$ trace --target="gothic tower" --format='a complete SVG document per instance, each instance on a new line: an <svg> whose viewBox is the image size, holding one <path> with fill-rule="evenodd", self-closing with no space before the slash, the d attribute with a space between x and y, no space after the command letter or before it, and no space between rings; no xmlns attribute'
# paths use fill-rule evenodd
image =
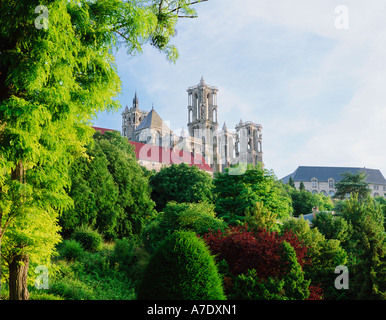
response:
<svg viewBox="0 0 386 320"><path fill-rule="evenodd" d="M137 93L135 91L135 95L133 99L133 104L131 108L129 109L126 105L126 107L122 114L122 135L130 140L134 140L134 132L141 122L146 116L148 113L139 109L139 100L137 96Z"/></svg>
<svg viewBox="0 0 386 320"><path fill-rule="evenodd" d="M211 164L212 168L215 172L221 171L221 161L218 150L218 139L217 132L218 128L217 115L217 96L218 88L207 85L202 77L200 82L198 85L188 88L188 125L189 135L194 138L192 144L192 151L198 151L197 148L201 148L201 152L207 162ZM195 145L194 141L201 141Z"/></svg>
<svg viewBox="0 0 386 320"><path fill-rule="evenodd" d="M256 165L259 163L263 163L262 140L262 127L260 124L256 124L250 121L243 123L241 119L239 123L236 127L236 143L235 147L236 153L236 157L238 157L238 162Z"/></svg>

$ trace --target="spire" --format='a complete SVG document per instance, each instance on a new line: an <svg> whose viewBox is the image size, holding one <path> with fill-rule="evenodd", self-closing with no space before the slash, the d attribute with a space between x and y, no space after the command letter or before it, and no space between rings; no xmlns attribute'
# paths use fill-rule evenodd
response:
<svg viewBox="0 0 386 320"><path fill-rule="evenodd" d="M205 81L202 75L200 82L200 84L205 85Z"/></svg>
<svg viewBox="0 0 386 320"><path fill-rule="evenodd" d="M135 95L133 101L133 106L134 108L138 108L139 104L139 100L137 96L137 92L135 90Z"/></svg>
<svg viewBox="0 0 386 320"><path fill-rule="evenodd" d="M187 136L185 131L183 127L180 134L181 137L186 138L186 136Z"/></svg>
<svg viewBox="0 0 386 320"><path fill-rule="evenodd" d="M222 128L224 132L227 132L228 131L225 121L224 124Z"/></svg>

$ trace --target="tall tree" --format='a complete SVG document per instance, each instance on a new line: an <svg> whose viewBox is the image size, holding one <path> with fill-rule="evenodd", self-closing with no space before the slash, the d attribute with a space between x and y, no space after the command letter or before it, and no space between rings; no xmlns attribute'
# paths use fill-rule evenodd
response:
<svg viewBox="0 0 386 320"><path fill-rule="evenodd" d="M288 179L290 180L288 182L289 186L290 186L294 188L295 188L295 184L293 179L292 176Z"/></svg>
<svg viewBox="0 0 386 320"><path fill-rule="evenodd" d="M349 291L352 297L360 299L386 299L386 235L383 223L383 213L380 207L369 197L361 201L357 201L359 196L355 195L344 202L342 213L342 217L351 225L353 232L349 240L344 244L347 251L352 258L348 267L350 272L350 287Z"/></svg>
<svg viewBox="0 0 386 320"><path fill-rule="evenodd" d="M356 173L347 172L342 175L342 180L336 183L336 187L337 191L334 197L341 200L351 195L356 194L358 195L358 199L361 200L365 199L369 195L371 191L366 180L366 173L359 171Z"/></svg>
<svg viewBox="0 0 386 320"><path fill-rule="evenodd" d="M129 54L141 53L143 44L149 43L165 53L170 61L175 61L178 55L175 47L169 43L174 34L178 16L195 16L191 1L182 0L176 1L70 0L2 0L0 14L0 169L3 174L0 180L0 244L9 227L24 217L27 211L46 212L55 222L59 211L71 205L71 200L63 190L69 186L68 167L76 158L85 154L84 146L91 138L93 131L88 126L92 117L101 110L115 110L120 106L114 98L120 90L120 83L112 51L121 44L125 45ZM34 13L36 8L44 9L49 19L38 21L39 16ZM28 255L28 246L23 248L18 254ZM21 271L16 266L15 272ZM12 279L20 278L12 275Z"/></svg>
<svg viewBox="0 0 386 320"><path fill-rule="evenodd" d="M220 217L230 224L241 224L245 219L246 213L256 208L256 203L261 201L267 210L276 214L278 219L289 217L291 211L291 200L286 191L284 190L283 185L278 183L273 172L258 166L249 165L244 174L240 175L231 175L228 170L224 173L217 173L215 179L215 199L216 211Z"/></svg>
<svg viewBox="0 0 386 320"><path fill-rule="evenodd" d="M155 202L157 211L162 211L165 207L168 201L174 201L178 203L197 203L202 202L213 203L213 181L210 175L195 166L189 166L183 163L178 165L174 164L169 167L162 168L161 170L150 178L150 185L152 189L152 198Z"/></svg>

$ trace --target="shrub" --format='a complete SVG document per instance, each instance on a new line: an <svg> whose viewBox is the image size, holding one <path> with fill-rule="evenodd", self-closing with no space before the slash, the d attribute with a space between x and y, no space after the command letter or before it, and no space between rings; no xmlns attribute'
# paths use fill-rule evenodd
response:
<svg viewBox="0 0 386 320"><path fill-rule="evenodd" d="M123 271L127 271L129 267L133 260L134 248L134 243L131 239L127 238L123 238L123 239L116 240L114 251L112 257L112 261L119 264L119 268Z"/></svg>
<svg viewBox="0 0 386 320"><path fill-rule="evenodd" d="M243 274L239 274L235 279L235 282L232 294L229 298L231 299L250 300L284 300L283 293L284 295L284 287L285 283L283 279L272 278L270 277L264 280L260 279L257 275L256 270L252 269Z"/></svg>
<svg viewBox="0 0 386 320"><path fill-rule="evenodd" d="M216 217L213 205L205 203L184 203L168 202L162 213L146 227L143 233L143 240L147 250L153 253L158 244L170 234L177 230L190 230L202 235L212 230L224 230L227 226L223 220Z"/></svg>
<svg viewBox="0 0 386 320"><path fill-rule="evenodd" d="M80 243L81 243L85 250L92 252L96 252L102 243L102 237L97 231L92 229L91 227L82 225L84 226L82 226L77 228L74 233L72 237L74 239Z"/></svg>
<svg viewBox="0 0 386 320"><path fill-rule="evenodd" d="M221 300L225 299L222 286L222 282L217 269L215 262L203 240L197 237L195 233L190 231L176 231L165 239L159 246L147 265L144 276L138 290L138 299L162 300L166 299L173 300Z"/></svg>
<svg viewBox="0 0 386 320"><path fill-rule="evenodd" d="M69 239L71 240L64 240L61 246L60 247L60 254L64 259L69 260L74 260L79 258L84 252L82 245L75 240L73 239Z"/></svg>
<svg viewBox="0 0 386 320"><path fill-rule="evenodd" d="M62 297L66 300L93 300L93 290L86 284L80 280L69 277L63 277L60 281L53 283L48 292Z"/></svg>

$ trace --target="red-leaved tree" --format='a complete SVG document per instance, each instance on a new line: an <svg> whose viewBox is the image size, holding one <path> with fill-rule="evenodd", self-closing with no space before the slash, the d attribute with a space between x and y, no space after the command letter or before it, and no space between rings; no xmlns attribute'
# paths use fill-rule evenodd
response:
<svg viewBox="0 0 386 320"><path fill-rule="evenodd" d="M249 269L255 269L260 278L265 279L268 277L275 277L283 275L286 271L286 264L283 259L281 242L286 241L290 243L295 250L299 264L303 267L306 262L306 257L307 247L303 246L301 241L290 231L281 236L275 232L269 232L264 229L250 231L247 226L230 227L224 232L219 231L206 234L203 237L218 261L225 260L228 264L230 273L236 276L245 273Z"/></svg>
<svg viewBox="0 0 386 320"><path fill-rule="evenodd" d="M255 269L257 278L262 281L272 278L282 279L288 272L288 261L285 257L282 244L284 241L289 243L295 250L297 260L301 267L311 262L306 259L307 248L297 237L293 232L289 231L280 236L277 232L269 232L264 229L248 229L248 226L239 226L237 227L232 227L223 232L219 231L206 234L203 237L220 264L224 259L228 268L228 273L224 275L224 285L225 289L228 293L232 290L234 278L242 274L246 274L248 270ZM321 292L310 287L311 299L317 299L321 296Z"/></svg>

